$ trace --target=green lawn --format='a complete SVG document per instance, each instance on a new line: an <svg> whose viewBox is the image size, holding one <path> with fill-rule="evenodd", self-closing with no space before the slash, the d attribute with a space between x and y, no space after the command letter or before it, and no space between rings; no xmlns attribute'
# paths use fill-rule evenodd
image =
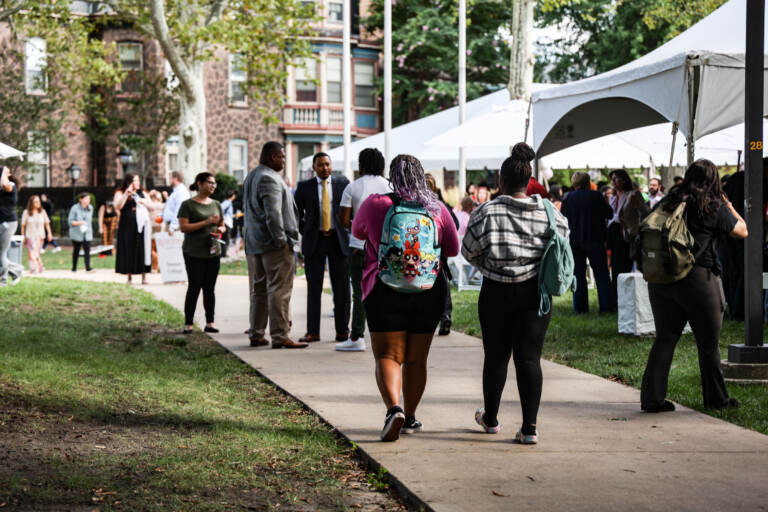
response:
<svg viewBox="0 0 768 512"><path fill-rule="evenodd" d="M46 269L53 270L67 270L71 269L72 261L72 247L63 247L63 250L57 253L53 253L49 250L41 256ZM247 264L245 259L222 263L220 271L221 275L247 275ZM98 269L115 269L115 261L114 256L109 256L99 257L93 256L91 260L92 267ZM24 248L22 264L28 270L27 252ZM78 269L82 270L85 268L82 256L78 262ZM300 267L297 271L297 275L304 275L304 269Z"/></svg>
<svg viewBox="0 0 768 512"><path fill-rule="evenodd" d="M369 490L367 474L349 446L338 439L327 425L292 401L204 334L180 335L181 313L145 292L117 285L61 280L26 279L16 286L0 289L0 315L8 320L0 334L0 507L24 510L276 510L342 510L373 506L398 511L401 505L389 494Z"/></svg>
<svg viewBox="0 0 768 512"><path fill-rule="evenodd" d="M602 315L595 313L577 315L573 313L571 294L554 298L553 317L547 334L543 355L546 359L632 386L639 389L653 338L629 336L618 334L616 314ZM681 339L676 350L669 381L668 398L684 405L768 435L768 386L755 384L748 385L728 384L729 394L742 402L741 408L736 410L712 411L703 408L696 347L692 334L685 334ZM481 332L477 314L477 304L478 292L471 291L457 292L453 290L453 327L480 338ZM721 333L721 351L723 358L727 358L727 346L732 343L743 343L743 324L726 320ZM590 310L596 312L598 308L596 290L590 290Z"/></svg>

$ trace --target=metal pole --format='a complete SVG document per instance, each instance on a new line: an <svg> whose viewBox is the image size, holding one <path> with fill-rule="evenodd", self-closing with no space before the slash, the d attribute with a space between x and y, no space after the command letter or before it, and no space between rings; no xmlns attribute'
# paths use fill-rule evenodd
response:
<svg viewBox="0 0 768 512"><path fill-rule="evenodd" d="M388 167L392 157L391 150L392 108L392 1L385 1L384 4L384 121L385 175L388 176Z"/></svg>
<svg viewBox="0 0 768 512"><path fill-rule="evenodd" d="M459 125L465 123L466 95L466 0L459 0L459 26L458 30L459 46L459 68L458 81ZM464 148L462 145L459 149L459 196L462 197L466 190L466 158Z"/></svg>
<svg viewBox="0 0 768 512"><path fill-rule="evenodd" d="M764 23L765 7L764 0L748 0L746 11L745 99L745 179L744 184L745 194L744 216L750 234L745 241L744 278L745 308L745 343L741 345L729 345L728 361L738 363L768 363L768 347L763 346L763 300L762 277L763 213L763 170L762 166L763 134L762 123L764 79Z"/></svg>
<svg viewBox="0 0 768 512"><path fill-rule="evenodd" d="M343 134L344 156L344 176L351 181L354 177L351 160L351 108L351 13L350 0L344 0L343 5L343 48L342 71L343 95Z"/></svg>

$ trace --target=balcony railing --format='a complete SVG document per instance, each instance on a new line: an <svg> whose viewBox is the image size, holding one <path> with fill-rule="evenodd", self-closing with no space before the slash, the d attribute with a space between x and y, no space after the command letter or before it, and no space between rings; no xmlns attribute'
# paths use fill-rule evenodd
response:
<svg viewBox="0 0 768 512"><path fill-rule="evenodd" d="M337 106L316 105L287 105L284 110L283 117L283 126L293 128L302 128L319 130L332 128L339 129L343 127L343 110ZM353 129L376 130L379 124L378 113L367 109L360 111L353 108L351 124Z"/></svg>

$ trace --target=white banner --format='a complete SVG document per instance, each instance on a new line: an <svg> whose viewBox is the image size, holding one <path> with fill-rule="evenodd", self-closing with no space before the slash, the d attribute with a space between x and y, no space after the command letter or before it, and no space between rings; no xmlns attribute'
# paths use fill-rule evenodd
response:
<svg viewBox="0 0 768 512"><path fill-rule="evenodd" d="M165 232L159 232L154 235L158 256L159 269L164 283L175 282L183 282L187 281L187 277L182 250L182 246L184 238L183 233L177 231L172 234Z"/></svg>

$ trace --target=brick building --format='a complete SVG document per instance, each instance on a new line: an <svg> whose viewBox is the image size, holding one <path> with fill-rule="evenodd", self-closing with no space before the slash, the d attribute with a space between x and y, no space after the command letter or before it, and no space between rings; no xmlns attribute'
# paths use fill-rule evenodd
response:
<svg viewBox="0 0 768 512"><path fill-rule="evenodd" d="M319 37L312 43L319 60L309 60L303 68L290 70L286 91L288 96L281 123L267 125L255 105L247 101L238 85L245 77L237 68L235 58L222 49L216 52L216 58L205 64L205 77L208 171L229 173L242 182L249 169L257 166L260 148L267 140L280 140L286 143L288 179L292 184L302 177L296 167L298 161L306 155L340 145L342 140L341 74L342 34L342 0L303 0L312 3L323 18L319 25ZM28 155L28 159L35 164L36 172L22 177L25 186L32 188L70 187L72 183L64 171L72 162L84 170L75 185L79 187L112 187L119 183L126 172L138 172L144 176L147 186L167 185L169 173L178 168L179 137L173 135L158 143L157 150L143 155L120 143L120 136L103 144L93 141L79 128L87 119L68 119L63 128L68 139L65 147L54 152L43 150ZM367 10L370 0L354 0L352 21L353 63L353 137L358 138L379 131L381 123L379 101L375 94L374 77L379 73L379 48L371 36L361 32L358 14ZM120 87L118 97L134 94L136 82L144 74L170 73L159 44L126 27L106 24L97 36L116 44L123 69L130 71ZM44 41L24 41L25 75L34 74L45 60ZM86 15L92 12L94 2L73 2L73 8ZM0 25L0 40L9 40L10 31L7 25ZM45 94L44 90L27 87L27 94ZM129 164L123 165L118 157L121 152L123 157L130 153Z"/></svg>

